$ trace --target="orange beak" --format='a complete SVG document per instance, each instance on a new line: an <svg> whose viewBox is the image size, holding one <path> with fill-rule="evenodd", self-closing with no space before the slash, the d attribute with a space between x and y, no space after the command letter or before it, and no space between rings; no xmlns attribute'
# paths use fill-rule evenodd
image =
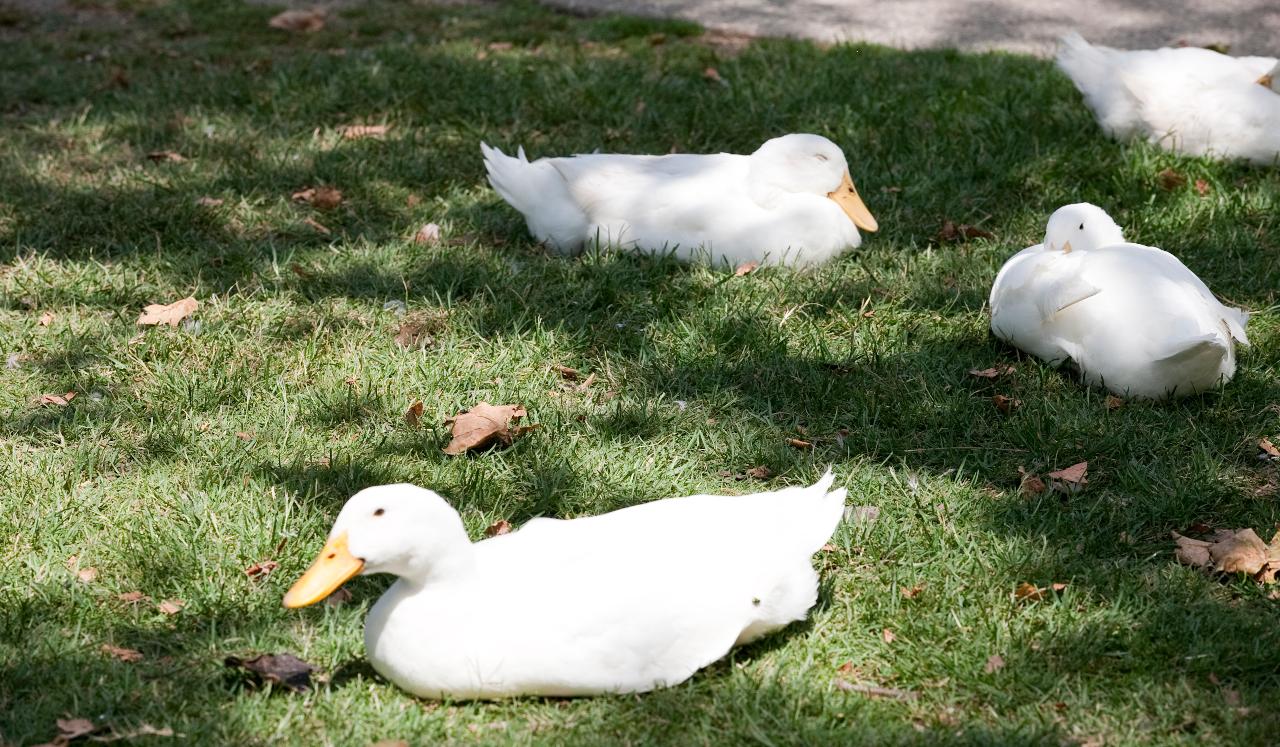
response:
<svg viewBox="0 0 1280 747"><path fill-rule="evenodd" d="M1258 84L1268 88L1272 88L1274 80L1272 73L1269 73L1264 75L1256 81Z"/></svg>
<svg viewBox="0 0 1280 747"><path fill-rule="evenodd" d="M869 232L874 232L878 230L878 224L856 191L848 171L846 171L841 184L836 190L828 193L828 197L837 203L857 227Z"/></svg>
<svg viewBox="0 0 1280 747"><path fill-rule="evenodd" d="M284 597L283 603L286 608L300 608L316 603L326 598L348 580L363 570L365 561L353 556L348 549L346 532L344 531L328 541L306 572L293 584Z"/></svg>

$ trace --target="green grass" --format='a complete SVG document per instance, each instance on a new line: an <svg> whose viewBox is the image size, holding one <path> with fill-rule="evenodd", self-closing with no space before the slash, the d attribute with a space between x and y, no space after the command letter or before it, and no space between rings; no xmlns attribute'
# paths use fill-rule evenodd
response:
<svg viewBox="0 0 1280 747"><path fill-rule="evenodd" d="M0 17L0 352L21 356L0 378L0 743L51 740L56 717L84 716L126 731L147 722L200 743L358 745L390 737L425 743L610 744L1065 743L1174 744L1274 742L1280 723L1280 611L1251 580L1214 580L1174 563L1169 532L1198 522L1270 532L1279 519L1277 465L1256 459L1258 437L1279 435L1280 178L1276 171L1186 158L1104 140L1071 85L1046 60L761 40L740 51L716 45L686 24L570 17L528 5L436 7L394 1L340 7L320 33L293 36L265 27L275 9L228 2L76 3L73 21L9 8ZM830 463L856 503L881 507L877 523L843 528L819 562L826 581L811 621L717 663L682 686L644 696L458 704L420 703L379 679L362 659L361 618L389 579L359 579L346 606L284 611L280 595L311 558L342 502L362 486L403 480L431 486L454 502L475 537L493 520L585 515L678 494L746 491L813 480ZM858 251L816 272L767 269L747 276L610 253L548 257L484 182L478 141L532 153L744 151L789 130L823 133L844 146L860 189L883 228ZM1105 395L998 344L987 334L986 291L1003 259L1038 239L1051 209L1081 199L1104 205L1135 240L1173 250L1223 298L1256 311L1238 377L1219 393L1172 403L1106 408ZM540 427L508 449L459 459L443 456L444 418L480 400L523 403ZM330 679L306 696L244 687L221 666L226 655L289 650L321 666ZM1072 497L1018 495L1018 466L1042 472L1089 460L1089 489ZM133 324L143 305L198 297L195 324L143 331ZM393 299L435 324L435 345L418 352L398 349ZM291 192L321 183L343 190L345 205L324 213L290 201ZM836 688L836 677L919 692L918 701L877 700ZM945 219L981 225L997 238L942 246L933 238ZM598 374L590 393L561 392L555 362ZM132 590L187 602L176 616L116 600ZM1028 604L1012 599L1017 583L1068 583L1061 596ZM357 122L393 124L385 140L342 141L335 128ZM427 247L407 239L425 221L441 223L445 242ZM104 642L143 651L142 662L120 663L99 651ZM720 477L758 464L776 473L763 484ZM1014 362L1016 374L991 382L965 370ZM41 393L77 391L69 407L35 407ZM65 567L71 554L100 574L85 584ZM421 427L408 426L401 414L417 398L427 403ZM267 558L281 566L255 582L242 569ZM1169 192L1156 185L1166 167L1190 180ZM991 406L994 392L1022 400L1009 416ZM154 150L180 151L185 163L149 163ZM785 442L801 433L819 442L807 452ZM703 78L714 65L729 86ZM993 653L1007 666L983 672Z"/></svg>

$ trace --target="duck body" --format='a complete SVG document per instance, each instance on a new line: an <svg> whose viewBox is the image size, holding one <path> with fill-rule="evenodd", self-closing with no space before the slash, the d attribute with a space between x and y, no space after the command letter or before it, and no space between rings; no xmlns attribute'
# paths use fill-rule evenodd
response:
<svg viewBox="0 0 1280 747"><path fill-rule="evenodd" d="M1070 360L1089 384L1104 386L1119 396L1156 399L1208 391L1233 377L1236 365L1234 342L1246 343L1247 313L1221 304L1202 281L1173 255L1157 248L1121 242L1090 246L1088 240L1065 240L1028 247L1006 262L997 277L991 292L992 330L997 337L1055 366ZM1067 228L1108 217L1094 206L1086 206L1102 214L1100 218L1088 211L1068 216ZM1080 244L1062 251L1065 242Z"/></svg>
<svg viewBox="0 0 1280 747"><path fill-rule="evenodd" d="M1261 164L1273 164L1280 155L1280 82L1278 60L1266 57L1231 57L1206 49L1190 47L1127 51L1092 45L1075 33L1063 37L1056 64L1074 81L1104 131L1117 139L1144 138L1168 150L1191 154L1244 159Z"/></svg>
<svg viewBox="0 0 1280 747"><path fill-rule="evenodd" d="M365 643L371 665L383 676L412 694L431 698L484 699L523 695L570 696L643 691L677 684L740 645L804 618L816 599L818 578L810 558L826 541L842 518L845 490L830 490L831 474L812 486L744 496L695 496L656 501L593 517L568 520L534 519L519 530L472 544L463 532L444 546L430 539L417 551L434 558L416 569L399 568L401 578L378 600L366 620ZM381 551L360 538L361 527L340 517L333 535L348 532L351 553L361 557ZM436 495L411 486L385 486L412 496L419 503L436 501L452 512ZM352 498L357 515L391 499L366 497L368 490ZM412 510L395 503L385 510L412 517Z"/></svg>
<svg viewBox="0 0 1280 747"><path fill-rule="evenodd" d="M749 261L798 266L817 265L861 243L858 225L873 232L878 227L853 187L843 153L830 140L814 135L790 135L768 141L752 155L643 155L593 154L528 161L521 148L515 159L481 143L491 186L524 216L533 237L559 252L576 252L593 243L644 253L670 253L683 260L706 259L714 263L738 264Z"/></svg>

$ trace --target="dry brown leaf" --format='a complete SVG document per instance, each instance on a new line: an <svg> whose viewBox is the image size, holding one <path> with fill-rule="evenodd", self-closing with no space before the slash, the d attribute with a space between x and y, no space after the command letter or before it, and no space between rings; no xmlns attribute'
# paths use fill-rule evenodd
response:
<svg viewBox="0 0 1280 747"><path fill-rule="evenodd" d="M950 220L945 220L937 235L938 239L945 242L965 241L975 238L994 239L993 234L980 228L966 224L957 224Z"/></svg>
<svg viewBox="0 0 1280 747"><path fill-rule="evenodd" d="M750 261L738 265L735 269L734 276L739 277L744 276L752 272L759 267L759 263L755 261Z"/></svg>
<svg viewBox="0 0 1280 747"><path fill-rule="evenodd" d="M1108 395L1105 401L1105 405L1108 410L1116 410L1122 407L1125 403L1123 399L1114 395Z"/></svg>
<svg viewBox="0 0 1280 747"><path fill-rule="evenodd" d="M772 474L771 470L764 466L757 466L745 470L746 476L760 480L768 479Z"/></svg>
<svg viewBox="0 0 1280 747"><path fill-rule="evenodd" d="M76 393L70 391L63 394L44 394L35 399L35 404L40 405L66 406L76 397Z"/></svg>
<svg viewBox="0 0 1280 747"><path fill-rule="evenodd" d="M412 427L417 427L424 410L424 406L423 402L419 400L414 402L404 413L404 419L407 424Z"/></svg>
<svg viewBox="0 0 1280 747"><path fill-rule="evenodd" d="M919 694L911 691L859 683L851 683L840 678L836 678L835 685L837 689L848 692L855 692L874 697L881 697L902 700L915 700L919 698Z"/></svg>
<svg viewBox="0 0 1280 747"><path fill-rule="evenodd" d="M1211 566L1212 562L1208 549L1212 543L1187 537L1173 530L1172 535L1175 541L1175 557L1181 563L1195 567L1206 568Z"/></svg>
<svg viewBox="0 0 1280 747"><path fill-rule="evenodd" d="M331 231L328 227L311 217L307 217L303 219L303 223L323 235L331 235Z"/></svg>
<svg viewBox="0 0 1280 747"><path fill-rule="evenodd" d="M1268 563L1268 547L1250 527L1221 538L1207 548L1215 570L1229 574L1240 572L1252 575L1259 573Z"/></svg>
<svg viewBox="0 0 1280 747"><path fill-rule="evenodd" d="M921 584L908 588L904 588L900 589L900 592L903 597L907 599L914 599L921 594L925 586Z"/></svg>
<svg viewBox="0 0 1280 747"><path fill-rule="evenodd" d="M1036 475L1026 472L1024 468L1020 465L1018 468L1020 479L1019 492L1023 494L1034 495L1042 493L1046 490L1046 486L1042 479Z"/></svg>
<svg viewBox="0 0 1280 747"><path fill-rule="evenodd" d="M787 438L786 441L788 445L798 449L808 449L813 448L813 443L809 441L797 438Z"/></svg>
<svg viewBox="0 0 1280 747"><path fill-rule="evenodd" d="M147 158L154 162L161 162L182 163L188 160L183 156L175 151L166 150L162 151L155 151L147 153Z"/></svg>
<svg viewBox="0 0 1280 747"><path fill-rule="evenodd" d="M223 205L225 201L220 198L215 198L207 196L202 196L196 200L196 205L203 207L218 207Z"/></svg>
<svg viewBox="0 0 1280 747"><path fill-rule="evenodd" d="M968 370L969 374L975 377L993 379L1006 375L1014 373L1016 369L1011 365L999 365L984 369L972 369Z"/></svg>
<svg viewBox="0 0 1280 747"><path fill-rule="evenodd" d="M992 398L993 403L997 409L1003 414L1010 414L1014 409L1018 408L1022 404L1020 400L1000 394L995 394Z"/></svg>
<svg viewBox="0 0 1280 747"><path fill-rule="evenodd" d="M704 69L703 74L704 79L725 85L727 85L727 81L725 81L716 68L710 66Z"/></svg>
<svg viewBox="0 0 1280 747"><path fill-rule="evenodd" d="M255 434L251 432L243 431L238 431L235 435L240 440L248 442L254 440Z"/></svg>
<svg viewBox="0 0 1280 747"><path fill-rule="evenodd" d="M266 654L249 659L242 659L238 657L227 657L224 662L226 666L244 669L257 675L265 682L277 683L295 692L307 691L310 687L310 674L316 669L312 665L290 654L285 653L276 655Z"/></svg>
<svg viewBox="0 0 1280 747"><path fill-rule="evenodd" d="M468 410L461 412L445 421L445 425L451 425L451 440L443 449L444 453L457 456L473 449L478 449L496 442L508 446L515 437L530 429L530 426L517 426L513 428L511 423L528 415L523 405L492 405L486 402L482 402Z"/></svg>
<svg viewBox="0 0 1280 747"><path fill-rule="evenodd" d="M1280 459L1280 448L1277 448L1269 439L1265 437L1259 440L1259 448L1263 451L1265 455L1273 459Z"/></svg>
<svg viewBox="0 0 1280 747"><path fill-rule="evenodd" d="M344 139L351 140L370 138L381 138L386 135L391 126L389 125L349 125L340 128L341 135Z"/></svg>
<svg viewBox="0 0 1280 747"><path fill-rule="evenodd" d="M56 725L59 732L54 744L63 744L93 733L98 729L91 720L82 718L56 719Z"/></svg>
<svg viewBox="0 0 1280 747"><path fill-rule="evenodd" d="M151 304L146 306L136 322L137 325L146 326L156 326L166 324L175 328L181 321L195 313L199 306L199 302L194 297L190 296L173 303L165 305L161 304Z"/></svg>
<svg viewBox="0 0 1280 747"><path fill-rule="evenodd" d="M413 242L419 244L431 245L439 242L441 234L441 230L438 224L432 222L424 225L413 235Z"/></svg>
<svg viewBox="0 0 1280 747"><path fill-rule="evenodd" d="M78 579L83 583L92 583L98 578L99 573L96 567L88 566L89 567L80 568L76 573Z"/></svg>
<svg viewBox="0 0 1280 747"><path fill-rule="evenodd" d="M55 320L55 315L51 312L45 311L40 317L38 321L40 326L48 326Z"/></svg>
<svg viewBox="0 0 1280 747"><path fill-rule="evenodd" d="M1046 589L1034 585L1026 582L1022 582L1017 585L1014 594L1015 600L1020 602L1025 601L1042 601L1046 596Z"/></svg>
<svg viewBox="0 0 1280 747"><path fill-rule="evenodd" d="M118 600L127 604L135 604L148 599L146 595L139 591L124 592L116 595Z"/></svg>
<svg viewBox="0 0 1280 747"><path fill-rule="evenodd" d="M563 378L569 381L577 381L580 377L580 372L573 368L559 364L554 364L551 368L555 371Z"/></svg>
<svg viewBox="0 0 1280 747"><path fill-rule="evenodd" d="M484 533L486 537L491 537L503 535L510 533L511 529L510 523L506 520L500 520L487 527Z"/></svg>
<svg viewBox="0 0 1280 747"><path fill-rule="evenodd" d="M303 202L322 210L327 210L338 207L343 202L343 196L341 191L335 188L327 186L311 187L292 193L291 199L298 202Z"/></svg>
<svg viewBox="0 0 1280 747"><path fill-rule="evenodd" d="M1166 191L1170 191L1184 186L1187 182L1187 177L1170 168L1166 168L1157 174L1157 182L1160 188Z"/></svg>
<svg viewBox="0 0 1280 747"><path fill-rule="evenodd" d="M109 644L102 644L100 648L106 654L123 662L130 663L139 661L143 659L143 654L139 651L132 649L120 647Z"/></svg>
<svg viewBox="0 0 1280 747"><path fill-rule="evenodd" d="M1051 481L1052 486L1059 491L1071 493L1078 492L1087 484L1087 461L1082 461L1064 469L1049 473L1046 475Z"/></svg>
<svg viewBox="0 0 1280 747"><path fill-rule="evenodd" d="M896 639L896 635L892 630L888 628L883 628L881 637L883 641L887 644L893 643Z"/></svg>
<svg viewBox="0 0 1280 747"><path fill-rule="evenodd" d="M393 341L400 347L407 350L420 350L435 344L435 339L430 332L431 325L415 317L407 317L401 324Z"/></svg>
<svg viewBox="0 0 1280 747"><path fill-rule="evenodd" d="M172 615L176 614L182 610L186 603L178 599L166 599L157 604L157 609L162 613L168 615Z"/></svg>
<svg viewBox="0 0 1280 747"><path fill-rule="evenodd" d="M254 580L262 579L269 575L280 566L276 561L269 560L257 562L252 564L244 570L245 575Z"/></svg>
<svg viewBox="0 0 1280 747"><path fill-rule="evenodd" d="M850 674L854 672L855 668L853 661L849 660L842 663L837 669L838 672L842 674Z"/></svg>
<svg viewBox="0 0 1280 747"><path fill-rule="evenodd" d="M351 600L353 594L344 586L337 589L333 592L325 599L325 603L331 607L339 607Z"/></svg>
<svg viewBox="0 0 1280 747"><path fill-rule="evenodd" d="M1210 183L1201 178L1197 178L1194 184L1196 192L1201 196L1206 196L1210 190Z"/></svg>
<svg viewBox="0 0 1280 747"><path fill-rule="evenodd" d="M993 654L988 658L984 667L984 672L987 674L992 674L999 671L1005 667L1005 662L999 654Z"/></svg>
<svg viewBox="0 0 1280 747"><path fill-rule="evenodd" d="M291 9L280 13L272 17L268 22L268 27L293 32L314 32L323 28L326 21L325 14L320 10Z"/></svg>

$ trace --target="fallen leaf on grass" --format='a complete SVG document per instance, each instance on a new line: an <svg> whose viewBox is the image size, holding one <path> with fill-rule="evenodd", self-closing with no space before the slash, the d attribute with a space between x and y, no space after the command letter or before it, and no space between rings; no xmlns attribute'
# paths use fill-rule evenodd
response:
<svg viewBox="0 0 1280 747"><path fill-rule="evenodd" d="M264 578L279 567L279 563L269 560L264 561L255 562L244 570L245 575L254 580Z"/></svg>
<svg viewBox="0 0 1280 747"><path fill-rule="evenodd" d="M338 207L343 201L343 196L341 191L335 188L326 186L308 188L292 193L291 199L298 202L303 202L322 210L327 210Z"/></svg>
<svg viewBox="0 0 1280 747"><path fill-rule="evenodd" d="M286 653L277 655L265 654L249 659L243 659L233 656L225 658L225 666L244 669L258 676L262 682L279 684L294 692L302 692L308 690L311 684L311 672L315 671L315 667L291 654Z"/></svg>
<svg viewBox="0 0 1280 747"><path fill-rule="evenodd" d="M66 406L76 397L76 393L70 391L63 394L44 394L35 399L35 404L40 405Z"/></svg>
<svg viewBox="0 0 1280 747"><path fill-rule="evenodd" d="M55 315L51 312L45 311L40 317L38 321L40 326L48 326L55 320Z"/></svg>
<svg viewBox="0 0 1280 747"><path fill-rule="evenodd" d="M129 592L117 594L117 598L118 600L127 604L136 604L149 599L146 595L139 591L132 591Z"/></svg>
<svg viewBox="0 0 1280 747"><path fill-rule="evenodd" d="M734 273L734 277L742 277L752 272L759 267L759 263L755 261L750 261L741 264L736 267Z"/></svg>
<svg viewBox="0 0 1280 747"><path fill-rule="evenodd" d="M941 241L948 242L964 241L975 238L993 239L994 235L986 230L967 224L956 224L950 220L945 220L937 235Z"/></svg>
<svg viewBox="0 0 1280 747"><path fill-rule="evenodd" d="M746 469L745 471L745 475L752 478L760 480L768 479L772 474L771 470L764 466L758 466Z"/></svg>
<svg viewBox="0 0 1280 747"><path fill-rule="evenodd" d="M1187 183L1187 178L1171 168L1167 168L1157 173L1157 183L1160 188L1166 191L1171 191L1183 186Z"/></svg>
<svg viewBox="0 0 1280 747"><path fill-rule="evenodd" d="M728 86L728 81L723 78L715 67L710 67L710 66L704 69L703 74L704 79L726 86Z"/></svg>
<svg viewBox="0 0 1280 747"><path fill-rule="evenodd" d="M999 365L984 369L969 369L968 374L981 378L995 379L1001 376L1011 374L1015 372L1015 368L1011 365Z"/></svg>
<svg viewBox="0 0 1280 747"><path fill-rule="evenodd" d="M896 634L892 630L888 628L883 628L881 637L883 641L887 644L893 643L896 639Z"/></svg>
<svg viewBox="0 0 1280 747"><path fill-rule="evenodd" d="M424 406L423 402L419 400L414 402L404 413L404 419L407 424L412 427L417 427L424 410Z"/></svg>
<svg viewBox="0 0 1280 747"><path fill-rule="evenodd" d="M386 135L391 126L389 125L350 125L339 128L343 138L349 140L355 140L369 138L381 138Z"/></svg>
<svg viewBox="0 0 1280 747"><path fill-rule="evenodd" d="M1274 460L1280 459L1280 448L1276 447L1268 438L1265 437L1259 440L1259 447L1263 453L1263 458Z"/></svg>
<svg viewBox="0 0 1280 747"><path fill-rule="evenodd" d="M416 318L406 318L401 324L394 339L395 343L404 350L421 350L434 344L435 340L430 331L430 325Z"/></svg>
<svg viewBox="0 0 1280 747"><path fill-rule="evenodd" d="M313 218L309 217L303 219L303 223L323 235L331 235L331 229Z"/></svg>
<svg viewBox="0 0 1280 747"><path fill-rule="evenodd" d="M78 579L83 583L91 583L96 580L99 572L95 567L91 566L79 569L76 573Z"/></svg>
<svg viewBox="0 0 1280 747"><path fill-rule="evenodd" d="M559 364L552 364L552 370L556 371L561 377L569 381L577 381L580 377L580 372L573 368Z"/></svg>
<svg viewBox="0 0 1280 747"><path fill-rule="evenodd" d="M139 661L143 659L143 654L139 651L132 649L120 647L109 644L102 644L101 648L102 652L122 662L131 663Z"/></svg>
<svg viewBox="0 0 1280 747"><path fill-rule="evenodd" d="M56 723L59 733L52 744L65 744L71 741L90 734L98 730L91 720L82 718L72 718L70 719L57 719Z"/></svg>
<svg viewBox="0 0 1280 747"><path fill-rule="evenodd" d="M326 20L323 12L319 10L292 9L280 13L272 17L267 23L270 28L294 32L314 32L323 28Z"/></svg>
<svg viewBox="0 0 1280 747"><path fill-rule="evenodd" d="M1201 196L1206 196L1210 190L1210 185L1205 179L1197 178L1194 184L1196 192Z"/></svg>
<svg viewBox="0 0 1280 747"><path fill-rule="evenodd" d="M188 160L183 156L175 151L166 150L162 151L155 151L147 153L147 158L154 162L161 162L182 163Z"/></svg>
<svg viewBox="0 0 1280 747"><path fill-rule="evenodd" d="M1122 407L1125 403L1123 399L1114 395L1108 395L1105 401L1106 409L1114 411Z"/></svg>
<svg viewBox="0 0 1280 747"><path fill-rule="evenodd" d="M1057 491L1071 493L1079 492L1087 483L1087 460L1061 470L1051 472L1046 475L1051 480L1050 485Z"/></svg>
<svg viewBox="0 0 1280 747"><path fill-rule="evenodd" d="M195 205L203 207L218 207L224 204L225 200L219 198L215 198L207 196L202 196L196 200Z"/></svg>
<svg viewBox="0 0 1280 747"><path fill-rule="evenodd" d="M251 432L244 431L240 431L235 434L238 439L248 442L254 440L255 434Z"/></svg>
<svg viewBox="0 0 1280 747"><path fill-rule="evenodd" d="M199 306L199 302L194 297L190 296L170 304L151 304L146 306L136 322L137 325L146 326L156 326L166 324L172 327L177 327L180 322L195 313Z"/></svg>
<svg viewBox="0 0 1280 747"><path fill-rule="evenodd" d="M441 230L438 224L434 223L427 223L420 228L413 236L413 242L417 244L431 245L439 242L441 234Z"/></svg>
<svg viewBox="0 0 1280 747"><path fill-rule="evenodd" d="M510 533L511 529L510 523L506 520L500 520L487 527L484 533L486 537L491 537L503 535Z"/></svg>
<svg viewBox="0 0 1280 747"><path fill-rule="evenodd" d="M512 422L525 417L527 413L523 405L492 405L486 402L482 402L468 410L460 412L452 418L446 419L444 424L451 425L451 440L443 449L444 453L454 456L498 442L503 445L510 445L515 438L535 426L512 426Z"/></svg>
<svg viewBox="0 0 1280 747"><path fill-rule="evenodd" d="M787 444L798 449L808 449L813 448L813 443L809 441L792 437L786 439Z"/></svg>
<svg viewBox="0 0 1280 747"><path fill-rule="evenodd" d="M1010 414L1012 410L1020 407L1022 401L1001 394L997 394L992 396L992 401L996 408L1003 414Z"/></svg>
<svg viewBox="0 0 1280 747"><path fill-rule="evenodd" d="M176 599L167 599L160 602L157 606L158 611L167 615L174 615L181 611L186 604L184 601Z"/></svg>
<svg viewBox="0 0 1280 747"><path fill-rule="evenodd" d="M1018 472L1020 476L1019 492L1023 494L1035 495L1042 493L1046 490L1046 485L1037 475L1026 472L1023 466L1018 466Z"/></svg>
<svg viewBox="0 0 1280 747"><path fill-rule="evenodd" d="M1029 583L1024 582L1018 584L1014 593L1015 601L1021 602L1026 601L1041 601L1049 597L1051 593L1060 593L1065 590L1067 584L1063 583L1054 583L1047 587L1039 587Z"/></svg>
<svg viewBox="0 0 1280 747"><path fill-rule="evenodd" d="M984 672L987 674L991 674L1001 670L1005 667L1005 663L1002 657L998 654L994 654L988 658L984 667Z"/></svg>
<svg viewBox="0 0 1280 747"><path fill-rule="evenodd" d="M917 585L910 588L904 588L900 589L900 592L903 597L907 599L915 599L923 590L925 585Z"/></svg>
<svg viewBox="0 0 1280 747"><path fill-rule="evenodd" d="M851 683L840 678L836 678L835 685L837 689L848 692L855 692L874 697L879 697L903 700L915 700L919 698L919 694L911 691L858 683Z"/></svg>
<svg viewBox="0 0 1280 747"><path fill-rule="evenodd" d="M1280 532L1276 533L1270 544L1264 544L1260 537L1250 528L1236 530L1217 530L1209 540L1196 540L1172 531L1175 542L1175 557L1184 564L1228 574L1246 573L1259 582L1267 584L1274 583L1280 570Z"/></svg>

